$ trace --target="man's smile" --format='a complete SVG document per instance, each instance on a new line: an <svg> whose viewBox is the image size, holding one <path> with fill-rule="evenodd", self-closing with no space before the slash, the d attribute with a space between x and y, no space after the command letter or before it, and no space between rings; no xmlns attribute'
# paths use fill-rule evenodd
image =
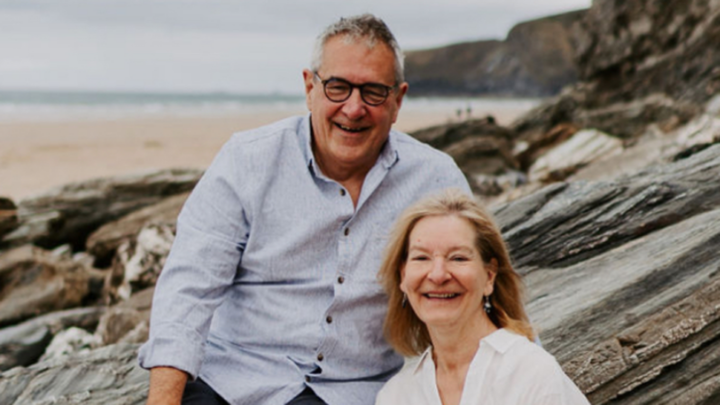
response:
<svg viewBox="0 0 720 405"><path fill-rule="evenodd" d="M333 123L336 127L344 131L352 133L357 133L370 129L370 127L368 126L348 126L342 125L338 123Z"/></svg>

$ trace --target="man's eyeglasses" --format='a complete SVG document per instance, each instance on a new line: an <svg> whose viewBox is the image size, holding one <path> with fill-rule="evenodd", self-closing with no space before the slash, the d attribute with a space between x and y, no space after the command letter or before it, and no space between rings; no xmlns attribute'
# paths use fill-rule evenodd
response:
<svg viewBox="0 0 720 405"><path fill-rule="evenodd" d="M362 99L367 105L376 106L383 104L388 97L391 91L397 88L397 84L393 86L388 86L377 83L354 84L342 78L332 78L324 80L319 76L317 72L313 72L314 74L323 85L325 95L330 101L338 103L346 101L351 95L354 88L358 88Z"/></svg>

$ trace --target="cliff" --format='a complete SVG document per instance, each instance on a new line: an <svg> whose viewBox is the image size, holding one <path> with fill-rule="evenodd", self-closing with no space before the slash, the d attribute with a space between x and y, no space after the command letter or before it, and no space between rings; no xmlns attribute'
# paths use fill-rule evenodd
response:
<svg viewBox="0 0 720 405"><path fill-rule="evenodd" d="M406 52L406 76L412 96L431 95L488 95L537 97L557 94L564 86L575 82L579 75L573 59L574 49L571 29L587 12L582 10L521 23L512 28L504 41L493 40L469 42L432 49Z"/></svg>

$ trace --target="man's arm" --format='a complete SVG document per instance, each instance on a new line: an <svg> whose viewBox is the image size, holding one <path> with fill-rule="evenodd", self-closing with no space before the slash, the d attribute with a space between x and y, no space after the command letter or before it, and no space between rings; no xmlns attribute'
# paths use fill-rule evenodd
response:
<svg viewBox="0 0 720 405"><path fill-rule="evenodd" d="M147 405L180 405L186 382L188 377L185 372L169 367L156 367L151 369L150 376L150 386Z"/></svg>

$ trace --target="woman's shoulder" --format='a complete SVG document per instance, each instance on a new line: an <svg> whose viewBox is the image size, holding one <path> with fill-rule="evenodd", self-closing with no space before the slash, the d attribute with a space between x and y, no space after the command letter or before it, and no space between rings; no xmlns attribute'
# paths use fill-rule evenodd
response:
<svg viewBox="0 0 720 405"><path fill-rule="evenodd" d="M565 373L555 357L540 346L524 337L515 334L507 338L512 340L502 355L502 363L496 375L496 381L501 386L516 387L524 387L524 391L529 398L555 398L559 404L569 403L586 404L587 402L580 391ZM574 398L573 402L567 402L561 398Z"/></svg>

